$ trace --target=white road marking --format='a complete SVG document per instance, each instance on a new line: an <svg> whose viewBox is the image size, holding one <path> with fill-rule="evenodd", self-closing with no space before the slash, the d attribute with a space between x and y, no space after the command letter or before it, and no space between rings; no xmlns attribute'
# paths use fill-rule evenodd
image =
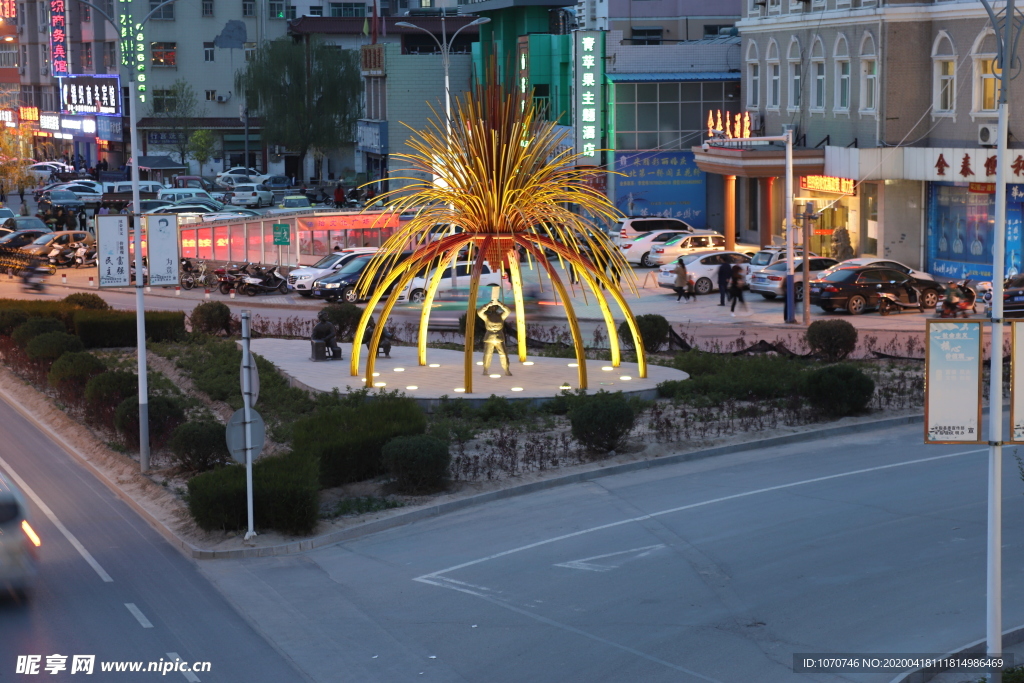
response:
<svg viewBox="0 0 1024 683"><path fill-rule="evenodd" d="M947 459L975 453L987 453L988 449L974 449L972 450L861 469L813 478L739 493L677 507L614 522L539 541L467 562L414 578L415 581L436 585L431 580L457 570L560 541L585 535L604 530L710 505L757 495L851 476ZM447 587L457 590L454 586Z"/></svg>
<svg viewBox="0 0 1024 683"><path fill-rule="evenodd" d="M654 550L666 547L663 543L639 548L600 555L564 563L555 564L554 566L567 568L578 569L600 572L606 572L619 567L623 563L615 564L602 564L594 563L591 561L619 556L640 553L631 558L624 558L624 562L630 559L638 559L647 556Z"/></svg>
<svg viewBox="0 0 1024 683"><path fill-rule="evenodd" d="M200 683L200 679L196 675L189 671L181 671L181 672L189 683ZM174 652L166 653L168 658L173 661L182 659L178 653Z"/></svg>
<svg viewBox="0 0 1024 683"><path fill-rule="evenodd" d="M113 582L112 578L69 530L64 525L43 501L13 469L1 456L0 464L19 488L33 501L42 512L95 571L104 582Z"/></svg>
<svg viewBox="0 0 1024 683"><path fill-rule="evenodd" d="M149 621L137 606L133 603L125 603L125 606L128 610L137 620L143 628L153 628L153 624Z"/></svg>

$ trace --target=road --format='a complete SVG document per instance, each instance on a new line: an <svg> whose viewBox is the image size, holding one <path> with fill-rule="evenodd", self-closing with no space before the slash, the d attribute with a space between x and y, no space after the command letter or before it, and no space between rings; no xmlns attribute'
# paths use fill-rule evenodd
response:
<svg viewBox="0 0 1024 683"><path fill-rule="evenodd" d="M153 675L100 673L100 662L174 660L211 662L209 673L168 673L168 681L302 681L304 677L276 650L209 584L194 564L176 551L132 510L9 405L0 400L0 468L26 485L39 500L31 502L33 524L43 541L39 582L29 602L0 601L0 680L14 680L18 655L41 655L44 666L48 655L96 655L94 680L107 681L151 679ZM71 657L61 677L41 673L50 680L69 680ZM81 553L57 525L57 521L81 547ZM53 518L44 513L38 502L46 506Z"/></svg>
<svg viewBox="0 0 1024 683"><path fill-rule="evenodd" d="M793 653L941 653L984 636L986 454L977 447L923 447L920 424L874 433L732 455L598 480L499 502L300 555L203 563L200 569L316 681L618 682L701 681L779 683L794 681L858 681L888 683L894 674L794 674ZM1004 625L1024 624L1024 602L1020 598L1024 573L1024 489L1010 456L1005 471Z"/></svg>

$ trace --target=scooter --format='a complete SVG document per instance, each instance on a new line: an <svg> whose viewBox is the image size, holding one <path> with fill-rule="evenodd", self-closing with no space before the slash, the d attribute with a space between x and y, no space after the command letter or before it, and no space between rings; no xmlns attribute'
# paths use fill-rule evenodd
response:
<svg viewBox="0 0 1024 683"><path fill-rule="evenodd" d="M251 275L249 268L254 264L249 263L245 263L240 265L229 265L223 268L218 268L214 272L219 278L219 289L220 293L225 295L229 294L232 289L237 289L238 284L247 276Z"/></svg>
<svg viewBox="0 0 1024 683"><path fill-rule="evenodd" d="M261 292L267 293L276 291L282 294L288 294L287 280L277 273L277 266L267 269L256 267L252 268L252 275L246 275L236 286L236 290L239 294L243 293L252 297Z"/></svg>
<svg viewBox="0 0 1024 683"><path fill-rule="evenodd" d="M94 244L91 246L84 243L73 243L71 246L75 248L74 257L74 268L87 267L91 267L97 265L97 250Z"/></svg>
<svg viewBox="0 0 1024 683"><path fill-rule="evenodd" d="M947 296L939 310L937 317L944 318L969 317L971 313L976 312L975 307L977 295L974 289L970 287L970 280L965 280L961 283L952 283L948 286L954 290L952 296Z"/></svg>
<svg viewBox="0 0 1024 683"><path fill-rule="evenodd" d="M74 262L74 250L69 244L68 246L54 245L48 255L48 261L54 270L59 267L70 267Z"/></svg>
<svg viewBox="0 0 1024 683"><path fill-rule="evenodd" d="M44 277L50 273L48 269L40 265L34 263L30 263L25 265L21 272L22 284L22 291L42 292L45 291L45 284Z"/></svg>
<svg viewBox="0 0 1024 683"><path fill-rule="evenodd" d="M880 315L885 316L891 313L898 313L906 310L915 311L922 311L922 307L920 297L920 292L908 281L903 284L909 299L905 302L900 300L898 296L889 292L880 293L878 307Z"/></svg>

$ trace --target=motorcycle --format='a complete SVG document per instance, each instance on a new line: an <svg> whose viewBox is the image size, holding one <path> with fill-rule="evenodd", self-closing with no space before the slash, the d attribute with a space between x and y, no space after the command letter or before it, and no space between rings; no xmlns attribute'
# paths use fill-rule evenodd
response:
<svg viewBox="0 0 1024 683"><path fill-rule="evenodd" d="M251 275L250 268L254 264L248 263L237 265L229 265L225 267L216 269L214 272L219 278L219 289L220 293L225 295L229 294L232 289L237 289L238 286L245 277Z"/></svg>
<svg viewBox="0 0 1024 683"><path fill-rule="evenodd" d="M45 291L45 283L44 279L46 275L51 274L47 268L35 263L28 263L23 268L20 273L22 281L22 291L42 292Z"/></svg>
<svg viewBox="0 0 1024 683"><path fill-rule="evenodd" d="M957 283L950 283L947 295L940 308L937 317L944 318L969 317L971 313L976 312L977 295L974 289L970 287L970 279Z"/></svg>
<svg viewBox="0 0 1024 683"><path fill-rule="evenodd" d="M60 267L70 267L74 262L74 250L69 244L68 246L54 245L51 249L48 255L48 262L53 273Z"/></svg>
<svg viewBox="0 0 1024 683"><path fill-rule="evenodd" d="M888 315L892 312L897 313L907 310L914 311L919 311L924 310L921 303L920 292L908 281L903 284L908 296L907 302L901 301L899 297L893 293L887 292L880 293L878 307L880 315L884 316Z"/></svg>
<svg viewBox="0 0 1024 683"><path fill-rule="evenodd" d="M148 261L146 256L142 257L143 284L148 283ZM130 263L130 279L133 283L136 278L136 271L134 257Z"/></svg>
<svg viewBox="0 0 1024 683"><path fill-rule="evenodd" d="M252 268L252 274L244 276L236 286L236 291L240 294L245 294L252 297L261 292L267 293L276 291L282 294L288 294L287 280L277 272L277 266L267 269L256 266Z"/></svg>
<svg viewBox="0 0 1024 683"><path fill-rule="evenodd" d="M74 243L70 246L74 248L74 268L87 267L91 267L97 265L97 250L95 245L88 245L84 243Z"/></svg>

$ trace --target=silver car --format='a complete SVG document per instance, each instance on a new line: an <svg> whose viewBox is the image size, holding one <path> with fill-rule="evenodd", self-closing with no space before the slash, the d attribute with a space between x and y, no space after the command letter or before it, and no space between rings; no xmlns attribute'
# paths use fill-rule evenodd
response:
<svg viewBox="0 0 1024 683"><path fill-rule="evenodd" d="M749 291L758 293L766 299L774 299L785 294L785 283L787 271L787 261L777 261L771 265L754 271L749 279ZM835 259L819 257L813 257L809 260L810 274L810 279L817 279L822 272L839 262ZM794 295L797 301L802 300L804 286L803 275L803 259L794 262Z"/></svg>
<svg viewBox="0 0 1024 683"><path fill-rule="evenodd" d="M27 595L35 579L38 559L38 549L41 544L41 540L29 522L29 511L25 500L20 491L4 475L0 473L0 587L23 597Z"/></svg>

